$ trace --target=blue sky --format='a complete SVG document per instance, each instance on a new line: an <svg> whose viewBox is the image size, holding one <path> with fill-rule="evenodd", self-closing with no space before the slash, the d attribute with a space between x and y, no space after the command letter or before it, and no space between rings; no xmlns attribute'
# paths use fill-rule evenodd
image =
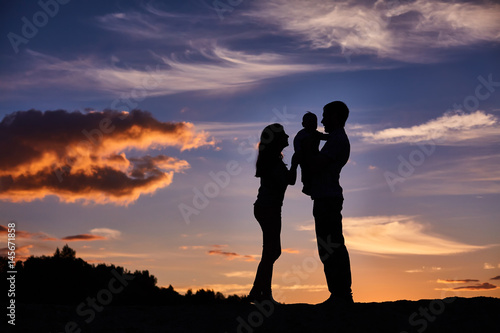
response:
<svg viewBox="0 0 500 333"><path fill-rule="evenodd" d="M0 57L0 115L3 119L2 136L10 145L3 148L1 180L14 179L0 191L1 225L15 219L22 233L19 240L22 256L48 254L68 242L85 260L119 264L134 269L149 269L163 285L171 284L177 289L213 288L222 292L244 294L249 290L260 254L260 231L251 213L259 182L253 177L257 136L268 123L281 122L292 139L306 110L321 116L322 106L333 100L344 100L351 112L346 129L352 144L351 157L342 174L341 183L345 191L344 228L353 266L355 300L366 301L439 297L455 294L462 296L500 296L495 278L500 272L498 249L500 108L499 24L500 5L490 1L258 1L143 1L55 1L37 2L21 1L2 6L2 33ZM315 248L310 199L301 193L298 185L288 189L283 210L283 248L287 249L277 263L274 288L282 301L319 302L327 293ZM37 173L65 163L73 157L69 179L79 170L89 184L84 191L66 183L37 182ZM56 117L59 122L38 119L37 129L27 130L22 120L29 110L67 110ZM95 170L111 170L126 180L126 196L106 187L107 178ZM105 132L97 144L76 148L77 142L90 139L84 133ZM283 151L288 164L294 151L290 146ZM79 120L68 122L74 110L82 112ZM126 119L127 126L120 121L134 109L143 110ZM101 128L98 122L107 117L113 122ZM27 156L28 147L34 147L37 153ZM210 194L203 201L197 193Z"/></svg>

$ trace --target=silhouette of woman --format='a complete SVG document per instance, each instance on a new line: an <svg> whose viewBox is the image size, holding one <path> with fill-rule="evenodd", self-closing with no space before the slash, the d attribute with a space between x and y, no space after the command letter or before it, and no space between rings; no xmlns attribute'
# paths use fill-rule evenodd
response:
<svg viewBox="0 0 500 333"><path fill-rule="evenodd" d="M281 253L281 243L280 239L281 227L281 210L286 189L288 185L294 185L296 180L297 168L297 162L295 156L292 157L292 165L289 171L283 161L282 151L288 144L288 135L286 134L282 125L276 123L266 126L261 135L258 147L258 156L256 164L256 177L260 177L260 186L258 192L257 199L254 205L254 215L262 230L263 234L263 247L261 259L256 274L254 283L249 295L250 301L258 301L269 300L274 301L272 297L271 284L274 263L279 257Z"/></svg>

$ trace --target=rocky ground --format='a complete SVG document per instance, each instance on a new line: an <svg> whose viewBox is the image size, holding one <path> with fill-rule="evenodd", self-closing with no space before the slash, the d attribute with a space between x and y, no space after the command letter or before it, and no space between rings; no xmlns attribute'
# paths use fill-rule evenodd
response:
<svg viewBox="0 0 500 333"><path fill-rule="evenodd" d="M16 309L16 323L15 330L9 325L6 331L19 332L75 333L82 332L216 332L354 332L420 332L500 332L500 298L477 297L475 298L453 298L438 300L401 301L377 303L356 303L350 310L326 308L320 305L298 304L273 305L269 303L255 304L225 304L162 306L115 306L111 304L100 309L84 308L77 312L77 307L52 305L18 305Z"/></svg>

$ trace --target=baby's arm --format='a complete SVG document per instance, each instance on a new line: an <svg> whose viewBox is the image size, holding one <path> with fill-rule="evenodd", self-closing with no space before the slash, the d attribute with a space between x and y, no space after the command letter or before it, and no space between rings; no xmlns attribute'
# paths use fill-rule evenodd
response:
<svg viewBox="0 0 500 333"><path fill-rule="evenodd" d="M321 140L327 140L329 136L328 134L320 132L316 130L316 134L319 138Z"/></svg>

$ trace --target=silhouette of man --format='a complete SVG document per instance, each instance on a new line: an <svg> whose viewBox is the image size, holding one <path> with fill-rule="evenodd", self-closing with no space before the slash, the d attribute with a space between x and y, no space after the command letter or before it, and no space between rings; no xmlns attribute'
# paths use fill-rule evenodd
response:
<svg viewBox="0 0 500 333"><path fill-rule="evenodd" d="M351 287L351 276L349 255L345 246L342 228L342 217L341 213L343 202L343 190L339 183L340 173L343 167L348 162L350 151L350 144L344 128L349 112L348 106L340 101L334 101L324 106L322 123L328 136L327 141L319 153L312 160L315 171L311 187L311 197L313 201L313 211L317 241L320 258L323 264L328 287L331 295L323 304L328 305L349 305L353 303Z"/></svg>

